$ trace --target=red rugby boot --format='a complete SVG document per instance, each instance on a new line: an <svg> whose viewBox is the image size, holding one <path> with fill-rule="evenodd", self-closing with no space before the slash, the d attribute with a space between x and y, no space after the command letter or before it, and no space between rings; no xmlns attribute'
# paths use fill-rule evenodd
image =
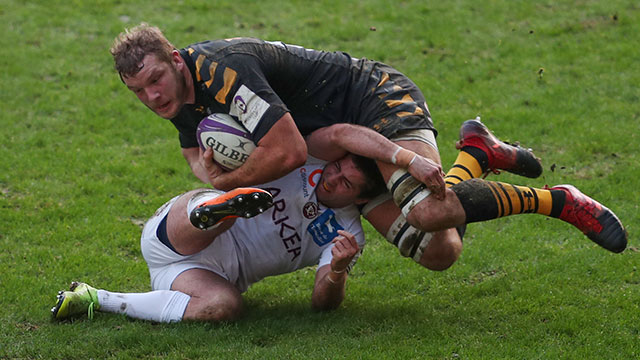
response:
<svg viewBox="0 0 640 360"><path fill-rule="evenodd" d="M456 144L456 149L461 149L465 146L470 146L478 148L484 151L488 157L488 166L491 171L497 174L500 170L504 170L519 175L531 178L536 178L540 176L542 172L542 167L540 161L533 153L530 149L524 149L517 144L513 145L504 142L499 139L482 123L479 117L475 119L465 121L460 128L459 140Z"/></svg>
<svg viewBox="0 0 640 360"><path fill-rule="evenodd" d="M264 190L256 188L237 188L200 204L190 212L190 222L196 227L205 230L225 220L240 217L250 218L263 212L273 205L272 195L268 192Z"/></svg>
<svg viewBox="0 0 640 360"><path fill-rule="evenodd" d="M617 253L621 252L626 248L627 242L627 234L621 222L613 212L598 202L582 193L578 189L571 185L560 185L550 188L550 190L560 190L564 191L566 195L565 204L559 218L575 226L581 231L590 239L607 250Z"/></svg>

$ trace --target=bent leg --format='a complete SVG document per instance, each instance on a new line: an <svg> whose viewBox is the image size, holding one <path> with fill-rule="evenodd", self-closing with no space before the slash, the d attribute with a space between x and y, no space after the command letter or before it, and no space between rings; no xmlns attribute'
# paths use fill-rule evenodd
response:
<svg viewBox="0 0 640 360"><path fill-rule="evenodd" d="M231 223L214 226L208 231L197 229L189 220L188 204L193 197L209 190L200 189L178 196L165 203L146 223L141 236L141 249L150 272L153 291L142 293L117 293L94 288L84 283L73 282L70 291L60 291L57 298L57 304L52 310L53 317L59 320L86 313L91 318L94 310L124 314L133 318L162 322L173 322L185 319L193 320L218 321L235 319L240 314L242 301L239 290L223 277L214 273L215 269L230 269L234 267L233 263L223 265L203 262L200 257L186 255L195 253L209 246L217 236L229 227ZM234 258L224 247L213 250L230 258ZM229 244L223 241L218 244Z"/></svg>
<svg viewBox="0 0 640 360"><path fill-rule="evenodd" d="M187 208L190 200L202 191L195 190L173 199L159 209L156 213L146 224L141 237L141 250L149 269L153 292L168 295L175 292L190 297L179 317L190 320L215 321L227 320L237 317L241 302L240 293L227 279L234 278L238 268L237 258L233 252L235 248L227 235L223 232L230 224L220 226L204 231L194 227L189 220ZM202 247L203 251L192 254L180 254L176 249L187 253L190 245L193 252L196 247ZM213 243L214 238L227 236L224 240ZM222 309L218 311L203 311L211 307ZM166 221L164 233L162 227L162 221Z"/></svg>
<svg viewBox="0 0 640 360"><path fill-rule="evenodd" d="M391 199L368 210L364 216L378 232L385 235L386 239L400 249L401 254L412 258L423 266L433 270L443 270L451 266L458 258L462 250L462 242L460 236L456 230L443 228L436 232L429 229L433 228L432 222L422 210L414 211L409 211L409 215L406 219L402 213L399 206ZM404 140L395 142L399 145L434 161L439 164L441 163L440 157L436 147L417 140ZM383 163L377 163L384 178L387 182L398 168L394 165ZM432 208L430 212L436 212L443 205L438 202L434 203L430 202ZM416 207L431 198L427 196L420 201L416 202L412 206ZM447 197L456 196L447 190Z"/></svg>
<svg viewBox="0 0 640 360"><path fill-rule="evenodd" d="M204 192L210 191L210 189L198 189L188 192L180 196L172 206L167 216L166 231L169 241L174 248L179 254L186 255L194 254L202 250L211 244L211 243L218 235L227 230L233 225L235 219L226 220L218 226L205 230L198 229L190 222L188 208L189 201L193 198Z"/></svg>

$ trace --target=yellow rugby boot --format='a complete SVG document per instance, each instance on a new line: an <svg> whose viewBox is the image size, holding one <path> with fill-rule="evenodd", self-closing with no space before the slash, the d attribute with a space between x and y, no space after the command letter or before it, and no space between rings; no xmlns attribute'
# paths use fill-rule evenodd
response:
<svg viewBox="0 0 640 360"><path fill-rule="evenodd" d="M97 293L96 289L84 283L74 281L71 284L70 291L59 291L57 297L57 304L51 310L53 319L58 320L62 320L77 316L86 313L89 319L93 319L93 313L100 308L98 301Z"/></svg>

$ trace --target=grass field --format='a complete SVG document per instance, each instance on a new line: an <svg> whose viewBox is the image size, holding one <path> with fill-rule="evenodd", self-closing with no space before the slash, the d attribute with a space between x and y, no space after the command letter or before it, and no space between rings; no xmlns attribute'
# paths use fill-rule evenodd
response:
<svg viewBox="0 0 640 360"><path fill-rule="evenodd" d="M638 245L640 184L637 177L640 124L640 34L640 4L630 0L460 1L221 1L120 1L0 0L0 8L0 326L0 358L102 358L367 359L640 359L640 278ZM149 291L149 276L139 248L140 226L167 198L200 185L181 157L175 129L143 107L120 82L107 49L118 32L144 21L161 27L178 48L203 39L251 36L328 50L347 50L351 55L385 61L407 74L423 89L440 134L438 139L445 169L457 156L453 144L461 121L480 115L499 137L532 147L543 160L545 174L534 180L503 174L493 179L536 187L570 182L616 211L629 232L630 247L623 254L611 254L595 245L570 225L540 216L520 216L469 226L461 259L447 272L430 272L403 258L370 228L367 249L350 277L345 303L338 311L317 314L309 309L314 269L265 280L246 292L247 314L237 323L217 325L193 323L155 324L107 314L71 323L51 323L49 310L55 303L55 294L72 280L82 280L105 289L127 292Z"/></svg>

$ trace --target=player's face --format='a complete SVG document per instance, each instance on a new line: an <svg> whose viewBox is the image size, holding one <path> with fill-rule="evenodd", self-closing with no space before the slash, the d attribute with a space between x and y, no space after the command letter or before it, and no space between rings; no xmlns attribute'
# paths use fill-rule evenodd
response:
<svg viewBox="0 0 640 360"><path fill-rule="evenodd" d="M367 201L358 197L366 183L365 175L355 166L352 156L349 155L339 160L327 164L324 169L316 189L316 194L319 202L328 207L335 208L339 208L354 204L359 204Z"/></svg>
<svg viewBox="0 0 640 360"><path fill-rule="evenodd" d="M175 62L176 58L170 63L160 61L153 53L145 56L141 64L141 70L136 74L130 77L123 77L123 80L129 89L134 92L140 101L162 118L169 119L175 117L186 101L187 93L186 82L182 73L178 70Z"/></svg>

